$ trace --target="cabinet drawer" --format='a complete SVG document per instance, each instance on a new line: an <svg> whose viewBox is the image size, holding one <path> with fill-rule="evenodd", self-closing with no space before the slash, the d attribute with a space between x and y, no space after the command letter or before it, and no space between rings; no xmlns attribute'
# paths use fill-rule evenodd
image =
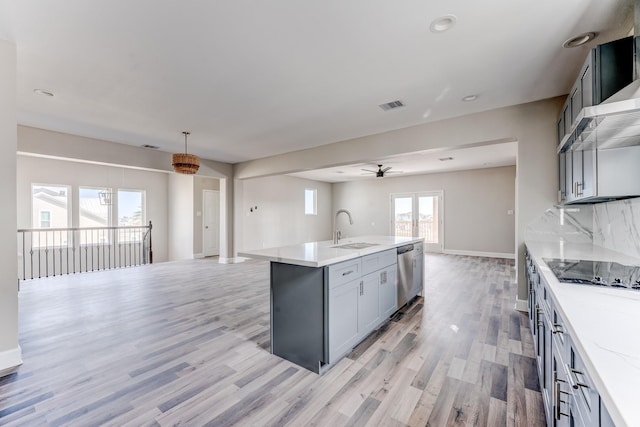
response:
<svg viewBox="0 0 640 427"><path fill-rule="evenodd" d="M569 379L569 383L573 389L573 395L575 399L578 410L584 420L585 425L592 426L598 425L599 415L599 395L591 379L587 373L586 368L581 358L578 354L571 339L567 339L569 352L568 355L567 368Z"/></svg>
<svg viewBox="0 0 640 427"><path fill-rule="evenodd" d="M361 277L362 273L362 265L361 258L357 258L357 259L346 261L329 266L329 286L331 289L343 284Z"/></svg>
<svg viewBox="0 0 640 427"><path fill-rule="evenodd" d="M397 260L397 256L396 249L390 249L384 251L362 257L362 274L365 275L391 265L396 264Z"/></svg>

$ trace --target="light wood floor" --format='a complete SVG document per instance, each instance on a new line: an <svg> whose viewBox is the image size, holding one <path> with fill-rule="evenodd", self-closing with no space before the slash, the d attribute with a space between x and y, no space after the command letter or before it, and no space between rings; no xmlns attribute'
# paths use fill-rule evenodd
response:
<svg viewBox="0 0 640 427"><path fill-rule="evenodd" d="M195 260L23 282L20 298L20 338L24 362L17 372L0 379L0 425L82 425L144 426L148 425L223 426L230 425L255 426L462 426L545 425L527 316L513 310L515 295L513 261L442 255L426 256L426 296L405 309L321 377L269 353L268 262L250 261L242 264L220 265L211 260Z"/></svg>

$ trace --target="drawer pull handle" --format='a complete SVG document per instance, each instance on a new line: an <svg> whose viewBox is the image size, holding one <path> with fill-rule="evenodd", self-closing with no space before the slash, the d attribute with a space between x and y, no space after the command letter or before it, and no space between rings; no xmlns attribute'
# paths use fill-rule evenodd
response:
<svg viewBox="0 0 640 427"><path fill-rule="evenodd" d="M565 381L557 378L557 372L554 372L553 394L554 404L554 417L556 420L560 420L562 416L568 417L569 415L561 411L561 403L568 403L560 398L561 394L570 394L567 392L565 392L560 389L560 383Z"/></svg>
<svg viewBox="0 0 640 427"><path fill-rule="evenodd" d="M353 273L353 270L348 270L350 271L344 272L343 271L342 276L345 276Z"/></svg>
<svg viewBox="0 0 640 427"><path fill-rule="evenodd" d="M588 389L590 388L589 385L579 381L577 375L583 375L584 377L584 373L581 371L573 368L569 368L570 374L570 380L572 379L571 376L575 377L575 382L571 381L570 382L573 389L577 389L581 387Z"/></svg>

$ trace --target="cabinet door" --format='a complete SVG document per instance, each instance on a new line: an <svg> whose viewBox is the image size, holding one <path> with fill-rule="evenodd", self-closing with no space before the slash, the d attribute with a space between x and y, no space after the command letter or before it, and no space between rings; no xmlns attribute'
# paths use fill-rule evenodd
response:
<svg viewBox="0 0 640 427"><path fill-rule="evenodd" d="M576 120L576 119L582 108L582 93L581 88L579 82L574 87L570 93L571 115L571 122L568 127L572 127Z"/></svg>
<svg viewBox="0 0 640 427"><path fill-rule="evenodd" d="M397 266L393 265L379 272L380 294L380 305L381 321L391 316L397 309Z"/></svg>
<svg viewBox="0 0 640 427"><path fill-rule="evenodd" d="M329 302L329 355L331 363L348 351L357 343L358 337L358 302L359 298L361 281L358 279L330 289Z"/></svg>
<svg viewBox="0 0 640 427"><path fill-rule="evenodd" d="M577 352L570 337L568 343L569 352L568 356L569 360L566 360L569 384L574 388L573 396L575 399L577 409L583 420L585 426L599 426L600 413L599 415L600 406L599 395L595 389L595 387L587 372L586 367Z"/></svg>
<svg viewBox="0 0 640 427"><path fill-rule="evenodd" d="M573 152L572 153L572 192L575 200L593 196L595 195L595 157L596 155L594 150L578 150Z"/></svg>
<svg viewBox="0 0 640 427"><path fill-rule="evenodd" d="M583 150L571 151L572 161L572 191L574 199L578 199L582 198L582 187L584 179L583 176Z"/></svg>
<svg viewBox="0 0 640 427"><path fill-rule="evenodd" d="M357 305L357 311L358 337L363 338L376 328L380 322L379 295L379 272L375 272L363 277L360 286L360 290Z"/></svg>
<svg viewBox="0 0 640 427"><path fill-rule="evenodd" d="M565 200L570 201L575 199L574 187L573 182L573 156L571 151L567 151L565 154Z"/></svg>
<svg viewBox="0 0 640 427"><path fill-rule="evenodd" d="M566 184L565 186L566 170L565 172L566 162L565 158L567 154L563 152L559 154L559 185L558 202L563 204L566 200Z"/></svg>
<svg viewBox="0 0 640 427"><path fill-rule="evenodd" d="M563 118L565 129L565 134L569 133L572 125L571 105L570 100L569 98L563 110Z"/></svg>
<svg viewBox="0 0 640 427"><path fill-rule="evenodd" d="M583 69L580 79L580 85L582 93L582 108L588 107L593 105L593 75L591 66L590 55Z"/></svg>
<svg viewBox="0 0 640 427"><path fill-rule="evenodd" d="M583 159L582 174L583 172L581 191L581 197L591 197L596 195L595 189L596 183L595 181L596 177L596 151L592 149L588 149L583 151Z"/></svg>
<svg viewBox="0 0 640 427"><path fill-rule="evenodd" d="M565 132L564 119L562 115L559 119L557 126L558 142L558 144L560 144L565 135Z"/></svg>

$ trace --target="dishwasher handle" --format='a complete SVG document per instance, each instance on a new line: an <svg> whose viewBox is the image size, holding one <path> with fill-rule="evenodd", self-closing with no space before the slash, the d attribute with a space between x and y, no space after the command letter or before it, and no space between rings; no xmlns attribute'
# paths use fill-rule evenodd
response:
<svg viewBox="0 0 640 427"><path fill-rule="evenodd" d="M414 250L414 246L413 244L409 244L409 245L402 246L397 248L397 254L399 255L404 253L409 252Z"/></svg>

